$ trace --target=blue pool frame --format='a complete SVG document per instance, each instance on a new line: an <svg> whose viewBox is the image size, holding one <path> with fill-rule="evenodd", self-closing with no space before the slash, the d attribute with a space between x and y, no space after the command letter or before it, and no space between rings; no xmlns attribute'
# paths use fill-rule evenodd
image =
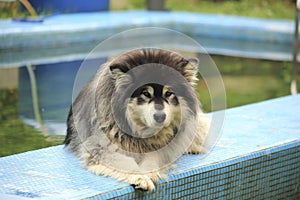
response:
<svg viewBox="0 0 300 200"><path fill-rule="evenodd" d="M292 60L292 49L294 22L290 20L267 20L242 17L203 14L179 12L160 12L138 11L132 11L128 12L114 12L82 13L62 15L55 15L44 18L41 23L19 22L8 20L0 20L0 46L1 54L0 67L15 67L27 65L47 64L77 60L82 60L97 44L111 36L122 31L132 28L145 27L158 27L169 28L181 32L190 36L202 45L209 53L276 60ZM43 57L36 56L37 50Z"/></svg>
<svg viewBox="0 0 300 200"><path fill-rule="evenodd" d="M280 98L226 110L226 118L220 139L213 150L205 157L194 155L185 155L177 161L177 167L168 174L168 181L162 180L158 182L156 190L149 192L135 191L133 187L110 178L92 174L83 168L79 160L61 146L52 147L35 151L0 158L0 199L22 197L41 199L108 199L112 198L121 199L179 199L183 198L192 199L300 199L300 95Z"/></svg>

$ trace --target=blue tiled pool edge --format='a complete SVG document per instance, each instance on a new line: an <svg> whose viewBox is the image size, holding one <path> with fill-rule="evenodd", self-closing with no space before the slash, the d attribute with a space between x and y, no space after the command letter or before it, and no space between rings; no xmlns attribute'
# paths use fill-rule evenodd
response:
<svg viewBox="0 0 300 200"><path fill-rule="evenodd" d="M279 199L283 198L296 199L300 199L300 140L298 140L293 142L270 148L244 156L227 160L222 162L184 172L174 175L166 181L161 181L155 192L146 192L136 191L131 187L108 193L94 196L88 199L135 199L178 199L182 198L193 199L255 199ZM225 187L230 187L224 182L230 182L225 178L231 177L233 179L239 175L236 170L240 170L248 179L258 174L250 174L253 169L243 171L242 167L249 168L251 161L256 161L260 159L263 160L265 169L261 169L260 173L268 173L268 171L272 170L276 171L276 180L272 180L272 182L276 182L277 185L286 182L287 176L283 173L288 173L289 177L288 181L290 181L289 185L283 185L276 190L266 191L257 191L264 188L258 185L260 181L265 183L264 187L269 185L262 177L261 181L258 177L251 181L257 181L257 183L251 185L245 189L234 184L234 187L225 189ZM285 169L277 169L272 161L277 155L291 157L293 158L291 163L282 163ZM236 184L249 184L240 180L234 180L241 183L234 183ZM289 168L289 164L292 164L292 172ZM269 174L262 176L265 178L270 175L270 171ZM260 163L256 163L253 167L255 168ZM285 181L279 181L283 176ZM206 189L210 190L210 192L204 191ZM205 173L211 174L206 176ZM286 151L288 153L281 154ZM291 156L291 152L294 154Z"/></svg>
<svg viewBox="0 0 300 200"><path fill-rule="evenodd" d="M105 199L109 198L124 199L178 199L182 198L209 199L277 199L283 198L294 199L300 198L300 95L289 96L226 110L226 118L222 134L220 139L212 151L205 158L198 155L186 155L177 160L177 167L169 172L169 177L168 181L161 180L157 185L156 191L150 192L136 191L127 184L118 182L113 179L92 174L85 170L77 159L61 146L53 147L0 158L0 198L6 195L14 195L18 197L25 197L39 199Z"/></svg>

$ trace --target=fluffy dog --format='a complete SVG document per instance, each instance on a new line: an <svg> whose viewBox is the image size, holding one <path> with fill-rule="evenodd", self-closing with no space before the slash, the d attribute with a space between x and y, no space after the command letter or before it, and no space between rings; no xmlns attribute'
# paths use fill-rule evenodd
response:
<svg viewBox="0 0 300 200"><path fill-rule="evenodd" d="M172 167L172 163L180 156L185 153L203 153L204 142L208 132L208 124L204 117L193 86L197 80L197 69L198 61L194 59L187 59L176 53L159 49L140 49L127 52L101 66L94 79L85 87L81 91L71 106L67 122L67 134L65 140L66 147L81 159L88 170L98 175L110 176L120 181L126 182L144 190L151 190L155 189L154 183L165 176L165 172Z"/></svg>

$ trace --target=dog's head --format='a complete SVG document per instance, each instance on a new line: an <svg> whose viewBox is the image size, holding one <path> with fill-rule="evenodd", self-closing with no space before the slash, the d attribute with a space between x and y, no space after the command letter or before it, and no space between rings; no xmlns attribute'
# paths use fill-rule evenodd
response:
<svg viewBox="0 0 300 200"><path fill-rule="evenodd" d="M180 124L180 106L179 101L175 93L167 86L162 85L152 83L154 84L147 84L135 90L136 91L132 94L127 106L127 110L126 112L127 118L131 123L132 128L136 130L143 129L144 131L143 136L147 137L147 134L153 135L164 127L168 127L172 124L170 122Z"/></svg>
<svg viewBox="0 0 300 200"><path fill-rule="evenodd" d="M172 129L176 129L176 124L179 125L181 120L181 103L182 98L176 94L172 87L167 84L151 83L141 85L131 93L133 94L127 94L128 98L127 104L124 108L125 118L133 131L142 133L138 135L144 137L149 137L155 134L164 128L171 127ZM163 50L151 49L144 50L136 50L122 55L113 61L110 66L111 74L116 90L132 83L132 76L127 72L136 67L145 65L146 64L157 64L167 66L179 72L192 87L197 79L197 66L198 62L197 59L186 59L178 54L176 53ZM141 76L134 74L135 78L143 79L147 75L146 73ZM165 74L162 76L168 76L171 74Z"/></svg>

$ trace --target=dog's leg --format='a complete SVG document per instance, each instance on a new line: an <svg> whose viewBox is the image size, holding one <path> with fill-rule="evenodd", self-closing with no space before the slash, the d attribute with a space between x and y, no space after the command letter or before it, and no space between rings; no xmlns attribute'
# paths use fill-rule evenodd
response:
<svg viewBox="0 0 300 200"><path fill-rule="evenodd" d="M134 185L134 187L138 189L149 190L154 190L155 186L153 182L150 177L141 170L138 165L133 158L116 152L110 153L101 155L101 159L96 158L89 153L85 153L84 157L85 163L86 168L93 173L100 175L108 176L116 179L120 181L130 183L128 184Z"/></svg>
<svg viewBox="0 0 300 200"><path fill-rule="evenodd" d="M166 170L163 169L164 166L160 166L159 163L162 163L159 158L160 158L159 155L154 154L156 155L149 157L145 157L140 164L140 167L147 175L153 182L156 182L161 179L166 179L167 177L165 174Z"/></svg>
<svg viewBox="0 0 300 200"><path fill-rule="evenodd" d="M200 119L198 123L199 125L194 139L190 147L188 148L187 153L190 154L195 154L206 153L206 149L204 147L205 140L208 134L209 130L209 122L203 115Z"/></svg>
<svg viewBox="0 0 300 200"><path fill-rule="evenodd" d="M116 179L120 181L128 183L132 185L136 188L138 189L149 190L154 190L155 188L155 186L151 178L146 175L136 173L132 172L133 173L127 172L119 171L116 169L110 168L101 164L96 164L98 165L93 165L87 166L87 169L93 173L100 175L108 176Z"/></svg>

